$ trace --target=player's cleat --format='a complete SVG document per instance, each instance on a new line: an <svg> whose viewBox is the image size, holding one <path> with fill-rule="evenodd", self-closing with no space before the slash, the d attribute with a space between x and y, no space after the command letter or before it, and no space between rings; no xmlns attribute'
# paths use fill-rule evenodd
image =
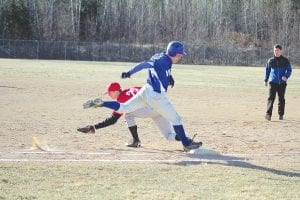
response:
<svg viewBox="0 0 300 200"><path fill-rule="evenodd" d="M130 147L137 148L141 147L141 142L137 140L133 141L132 143L127 145L127 147Z"/></svg>
<svg viewBox="0 0 300 200"><path fill-rule="evenodd" d="M92 107L96 108L97 107L102 107L103 103L103 100L99 98L95 98L97 99L91 99L89 100L83 104L83 108L86 109Z"/></svg>
<svg viewBox="0 0 300 200"><path fill-rule="evenodd" d="M202 142L198 142L193 141L189 144L190 145L184 146L184 151L190 151L191 150L200 148L202 146Z"/></svg>
<svg viewBox="0 0 300 200"><path fill-rule="evenodd" d="M280 115L279 118L279 120L283 120L283 115Z"/></svg>
<svg viewBox="0 0 300 200"><path fill-rule="evenodd" d="M95 127L91 125L86 126L81 128L78 128L77 131L84 133L90 133L94 134L95 132Z"/></svg>
<svg viewBox="0 0 300 200"><path fill-rule="evenodd" d="M185 146L184 147L184 151L189 151L193 149L197 149L201 147L202 146L202 142L201 141L199 142L195 142L194 140L197 135L198 134L193 134L195 135L191 138L193 139L189 139L190 143L189 145Z"/></svg>
<svg viewBox="0 0 300 200"><path fill-rule="evenodd" d="M266 113L265 118L266 120L271 121L271 115L267 114Z"/></svg>

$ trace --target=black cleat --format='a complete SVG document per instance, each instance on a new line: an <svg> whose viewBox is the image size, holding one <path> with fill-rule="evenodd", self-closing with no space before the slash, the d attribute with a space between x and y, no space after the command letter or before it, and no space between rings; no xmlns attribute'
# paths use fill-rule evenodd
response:
<svg viewBox="0 0 300 200"><path fill-rule="evenodd" d="M200 148L202 146L202 142L198 142L193 141L189 144L190 145L184 146L184 151L190 151L191 150Z"/></svg>
<svg viewBox="0 0 300 200"><path fill-rule="evenodd" d="M80 128L77 129L78 132L86 133L90 133L94 134L95 132L95 127L91 125L90 125Z"/></svg>
<svg viewBox="0 0 300 200"><path fill-rule="evenodd" d="M184 147L184 151L189 151L193 149L197 149L201 147L202 146L202 142L201 141L199 142L195 142L194 139L195 138L197 134L195 134L192 139L189 139L190 143L189 145L185 146Z"/></svg>
<svg viewBox="0 0 300 200"><path fill-rule="evenodd" d="M132 143L127 145L127 147L137 148L141 147L141 142L139 141L133 141Z"/></svg>
<svg viewBox="0 0 300 200"><path fill-rule="evenodd" d="M279 120L283 120L283 115L280 115L279 118Z"/></svg>

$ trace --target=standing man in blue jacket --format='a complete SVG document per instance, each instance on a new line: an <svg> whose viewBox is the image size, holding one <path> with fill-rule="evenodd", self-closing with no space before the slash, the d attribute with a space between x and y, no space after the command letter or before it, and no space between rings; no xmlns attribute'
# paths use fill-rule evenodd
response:
<svg viewBox="0 0 300 200"><path fill-rule="evenodd" d="M267 64L266 65L265 82L265 86L269 86L269 94L267 106L267 110L266 114L265 119L269 121L271 120L274 101L275 101L276 93L278 94L278 108L279 120L283 120L283 117L285 113L285 94L287 83L288 78L291 76L292 72L292 67L289 61L286 57L282 56L282 46L278 44L277 43L274 47L274 56L268 60Z"/></svg>

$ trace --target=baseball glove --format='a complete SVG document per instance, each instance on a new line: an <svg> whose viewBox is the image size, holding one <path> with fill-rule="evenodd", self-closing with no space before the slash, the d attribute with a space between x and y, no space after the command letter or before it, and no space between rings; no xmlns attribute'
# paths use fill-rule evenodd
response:
<svg viewBox="0 0 300 200"><path fill-rule="evenodd" d="M87 101L83 104L83 108L86 109L92 107L96 108L97 107L101 107L103 103L102 99L98 98L94 99L91 99Z"/></svg>
<svg viewBox="0 0 300 200"><path fill-rule="evenodd" d="M95 132L95 127L91 125L86 126L81 128L78 128L77 131L84 133L90 133L94 134Z"/></svg>

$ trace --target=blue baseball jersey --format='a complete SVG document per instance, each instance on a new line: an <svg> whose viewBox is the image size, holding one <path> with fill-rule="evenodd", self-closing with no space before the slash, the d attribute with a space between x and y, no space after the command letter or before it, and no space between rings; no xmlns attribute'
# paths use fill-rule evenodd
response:
<svg viewBox="0 0 300 200"><path fill-rule="evenodd" d="M145 61L138 64L131 68L128 72L131 76L132 75L139 71L143 69L148 69L148 72L147 83L152 86L153 90L159 93L167 91L170 79L171 72L172 62L168 55L164 53L158 53L160 54L156 54L150 58L150 60Z"/></svg>

